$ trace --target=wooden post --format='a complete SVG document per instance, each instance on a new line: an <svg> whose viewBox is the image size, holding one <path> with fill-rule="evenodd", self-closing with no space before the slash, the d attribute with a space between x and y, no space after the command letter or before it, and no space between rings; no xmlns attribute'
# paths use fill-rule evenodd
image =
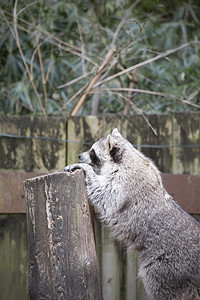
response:
<svg viewBox="0 0 200 300"><path fill-rule="evenodd" d="M55 173L26 180L24 185L27 208L28 241L29 253L29 288L31 300L40 299L51 299L55 300L62 299L72 300L77 299L101 299L100 283L93 231L90 212L85 190L84 174L80 169L72 173L64 172Z"/></svg>

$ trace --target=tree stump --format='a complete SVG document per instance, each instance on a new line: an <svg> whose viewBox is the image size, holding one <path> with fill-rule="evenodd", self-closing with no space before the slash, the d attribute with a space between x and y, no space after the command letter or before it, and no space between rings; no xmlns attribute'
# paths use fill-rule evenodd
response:
<svg viewBox="0 0 200 300"><path fill-rule="evenodd" d="M30 299L53 299L57 300L66 299L74 300L81 299L88 299L95 300L101 299L101 293L98 267L91 216L86 194L85 187L84 175L82 170L78 170L72 173L66 172L59 172L33 178L25 181L24 185L27 208L28 243L29 253L29 285Z"/></svg>

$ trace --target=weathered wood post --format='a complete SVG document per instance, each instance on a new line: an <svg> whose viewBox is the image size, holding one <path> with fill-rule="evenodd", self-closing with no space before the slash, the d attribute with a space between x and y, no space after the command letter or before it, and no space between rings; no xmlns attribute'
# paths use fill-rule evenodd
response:
<svg viewBox="0 0 200 300"><path fill-rule="evenodd" d="M100 283L94 238L90 212L85 190L84 174L80 169L72 173L65 172L53 173L48 175L36 177L25 181L24 185L27 208L28 241L29 253L29 288L31 300L40 299L62 300L87 299L96 300L101 299Z"/></svg>

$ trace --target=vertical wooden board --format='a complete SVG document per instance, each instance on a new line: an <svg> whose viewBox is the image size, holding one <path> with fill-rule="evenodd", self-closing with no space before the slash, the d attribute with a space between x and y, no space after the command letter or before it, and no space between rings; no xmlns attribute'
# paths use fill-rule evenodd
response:
<svg viewBox="0 0 200 300"><path fill-rule="evenodd" d="M138 256L138 252L133 250L134 251L128 251L127 254L127 289L126 300L147 300L147 296L142 282L140 278L138 278L139 260Z"/></svg>
<svg viewBox="0 0 200 300"><path fill-rule="evenodd" d="M131 142L134 145L138 145L137 149L141 150L142 149L138 146L145 143L146 139L146 135L148 127L147 126L142 116L140 115L134 115L132 116L127 116L127 130L126 137L130 143Z"/></svg>
<svg viewBox="0 0 200 300"><path fill-rule="evenodd" d="M183 174L184 172L183 162L182 160L183 148L173 148L173 153L172 170L173 174ZM182 144L181 133L181 128L180 119L178 116L178 114L174 114L173 117L173 145L180 145Z"/></svg>
<svg viewBox="0 0 200 300"><path fill-rule="evenodd" d="M0 213L24 213L26 212L25 205L25 200L23 188L23 181L29 178L31 178L36 176L43 175L40 173L16 172L10 172L6 171L8 172L0 172Z"/></svg>
<svg viewBox="0 0 200 300"><path fill-rule="evenodd" d="M101 258L102 264L101 268L102 272L102 285L103 299L111 299L120 300L120 273L118 252L115 241L114 240L110 232L104 227L102 229L102 260Z"/></svg>
<svg viewBox="0 0 200 300"><path fill-rule="evenodd" d="M84 133L85 141L90 144L95 142L101 138L111 133L114 128L118 128L118 129L122 135L126 136L127 121L126 117L122 116L118 116L109 114L110 115L104 115L97 118L98 117L92 117L88 116L84 118L84 124L83 129L84 127Z"/></svg>
<svg viewBox="0 0 200 300"><path fill-rule="evenodd" d="M131 251L127 252L127 260L126 279L126 300L132 300L137 299L137 274L138 270L137 265L137 253L134 251Z"/></svg>
<svg viewBox="0 0 200 300"><path fill-rule="evenodd" d="M102 281L102 233L102 222L101 224L96 215L94 213L93 218L94 224L93 228L94 227L95 240L97 255L99 268L101 283ZM93 214L94 212L94 210L92 206L91 209L93 210Z"/></svg>
<svg viewBox="0 0 200 300"><path fill-rule="evenodd" d="M159 132L158 118L156 115L152 115L147 117L149 122L154 130L155 130L156 134L155 134L149 126L147 133L147 137L146 144L149 145L158 145L159 139L159 135L158 130ZM144 149L144 153L149 157L157 164L157 159L159 156L160 149L151 147Z"/></svg>
<svg viewBox="0 0 200 300"><path fill-rule="evenodd" d="M148 149L146 148L142 148L141 145L143 145L147 143L148 131L149 130L148 125L145 121L142 115L135 115L131 116L128 116L127 136L126 137L130 143L134 145L138 150L146 154L148 151Z"/></svg>
<svg viewBox="0 0 200 300"><path fill-rule="evenodd" d="M101 130L99 126L99 121L97 117L89 116L87 117L73 117L68 121L67 128L67 138L69 142L68 141L67 152L67 162L68 164L73 163L78 161L78 154L89 149L95 141L99 139L100 137L97 138L98 134Z"/></svg>
<svg viewBox="0 0 200 300"><path fill-rule="evenodd" d="M135 115L137 116L129 117L127 132L127 138L132 144L137 145L137 149L144 153L146 156L151 158L162 172L168 172L171 170L172 160L172 150L168 147L148 147L149 145L156 145L154 146L163 145L168 145L172 144L172 115L166 116L156 116L158 115L145 116L157 134L156 135L144 119L142 115ZM146 147L140 147L140 145L146 145Z"/></svg>
<svg viewBox="0 0 200 300"><path fill-rule="evenodd" d="M127 276L126 278L127 270L127 262L128 264L127 255L127 250L125 246L117 242L116 241L116 246L118 251L119 263L119 269L120 279L119 277L120 283L120 299L126 299L127 291Z"/></svg>
<svg viewBox="0 0 200 300"><path fill-rule="evenodd" d="M145 155L150 156L149 148L144 148L140 146L142 145L146 145L148 140L149 132L150 129L147 123L144 119L142 115L136 115L132 116L129 116L128 119L127 134L127 138L137 149L145 154Z"/></svg>
<svg viewBox="0 0 200 300"><path fill-rule="evenodd" d="M102 116L98 118L99 129L98 134L99 138L106 136L106 135L111 133L113 129L117 128L121 134L125 137L126 137L127 133L127 129L128 121L127 117L122 115L114 115L110 114L108 115L102 115Z"/></svg>
<svg viewBox="0 0 200 300"><path fill-rule="evenodd" d="M157 116L158 120L158 126L157 130L158 136L158 145L162 146L164 147L160 148L158 152L157 151L156 163L160 171L164 173L170 173L172 169L172 148L167 146L169 145L169 146L173 144L172 133L172 127L173 117L170 113L169 115L159 115Z"/></svg>
<svg viewBox="0 0 200 300"><path fill-rule="evenodd" d="M64 142L59 141L47 140L50 138L64 140L66 139L66 120L53 117L46 118L25 116L16 117L0 116L0 132L3 134L15 135L12 137L0 137L0 169L12 170L30 172L61 170L65 164L66 158L66 147ZM27 137L27 139L14 137L15 136ZM45 140L39 139L41 137L46 138ZM28 138L30 137L35 137L36 139Z"/></svg>
<svg viewBox="0 0 200 300"><path fill-rule="evenodd" d="M82 150L84 145L83 125L83 118L81 117L73 117L68 120L67 127L67 141L68 139L67 148L67 164L69 164L74 163L78 161L78 154L83 151Z"/></svg>
<svg viewBox="0 0 200 300"><path fill-rule="evenodd" d="M180 114L174 114L173 121L173 145L191 145L200 144L200 119L199 114L192 113L188 114ZM199 174L200 166L200 147L193 148L175 147L173 150L173 173L176 174L190 173L191 174Z"/></svg>
<svg viewBox="0 0 200 300"><path fill-rule="evenodd" d="M127 137L128 141L132 143L138 150L142 152L149 157L152 156L151 153L151 149L147 147L142 147L142 145L145 145L153 143L152 142L151 135L152 137L152 132L149 126L145 120L144 119L142 115L135 115L131 116L128 116ZM149 118L148 116L147 119ZM155 119L154 117L153 120Z"/></svg>
<svg viewBox="0 0 200 300"><path fill-rule="evenodd" d="M67 138L69 142L67 148L67 160L68 164L73 163L78 161L78 154L89 149L92 145L96 141L110 133L116 126L122 134L126 136L127 121L125 117L118 117L111 115L105 115L107 116L96 117L92 116L78 117L74 117L69 120L67 126Z"/></svg>
<svg viewBox="0 0 200 300"><path fill-rule="evenodd" d="M27 204L29 252L30 266L30 299L50 299L54 300L59 299L69 299L67 300L80 299L97 300L101 299L100 285L93 233L91 220L87 198L85 192L84 175L80 169L73 173L64 172L41 176L25 182L25 188Z"/></svg>
<svg viewBox="0 0 200 300"><path fill-rule="evenodd" d="M142 281L138 276L136 277L137 283L137 293L136 300L148 300L145 289L144 290L144 286ZM139 256L137 252L136 253L136 263L138 270L139 268Z"/></svg>
<svg viewBox="0 0 200 300"><path fill-rule="evenodd" d="M27 251L26 218L25 214L12 215L0 214L0 299L13 299L28 300L28 255Z"/></svg>
<svg viewBox="0 0 200 300"><path fill-rule="evenodd" d="M155 163L161 172L165 172L168 173L171 171L172 163L172 153L171 148L166 145L172 145L172 116L170 115L167 116L163 115L162 116L156 115L152 115L147 118L157 134L156 136L152 130L148 130L147 144L157 146L154 148L149 148L149 156Z"/></svg>

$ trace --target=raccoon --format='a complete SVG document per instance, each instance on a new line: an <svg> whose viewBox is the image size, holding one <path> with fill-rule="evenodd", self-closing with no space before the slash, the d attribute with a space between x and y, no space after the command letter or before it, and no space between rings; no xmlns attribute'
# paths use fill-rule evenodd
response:
<svg viewBox="0 0 200 300"><path fill-rule="evenodd" d="M100 218L112 231L117 239L125 244L129 247L138 251L140 264L139 269L139 275L142 280L149 300L196 300L200 299L200 225L197 221L184 211L180 207L166 191L163 186L161 176L159 171L152 161L136 149L115 129L106 137L101 139L94 144L89 151L79 154L80 163L70 165L65 167L65 171L72 171L80 167L84 171L88 198L90 202L99 213Z"/></svg>

